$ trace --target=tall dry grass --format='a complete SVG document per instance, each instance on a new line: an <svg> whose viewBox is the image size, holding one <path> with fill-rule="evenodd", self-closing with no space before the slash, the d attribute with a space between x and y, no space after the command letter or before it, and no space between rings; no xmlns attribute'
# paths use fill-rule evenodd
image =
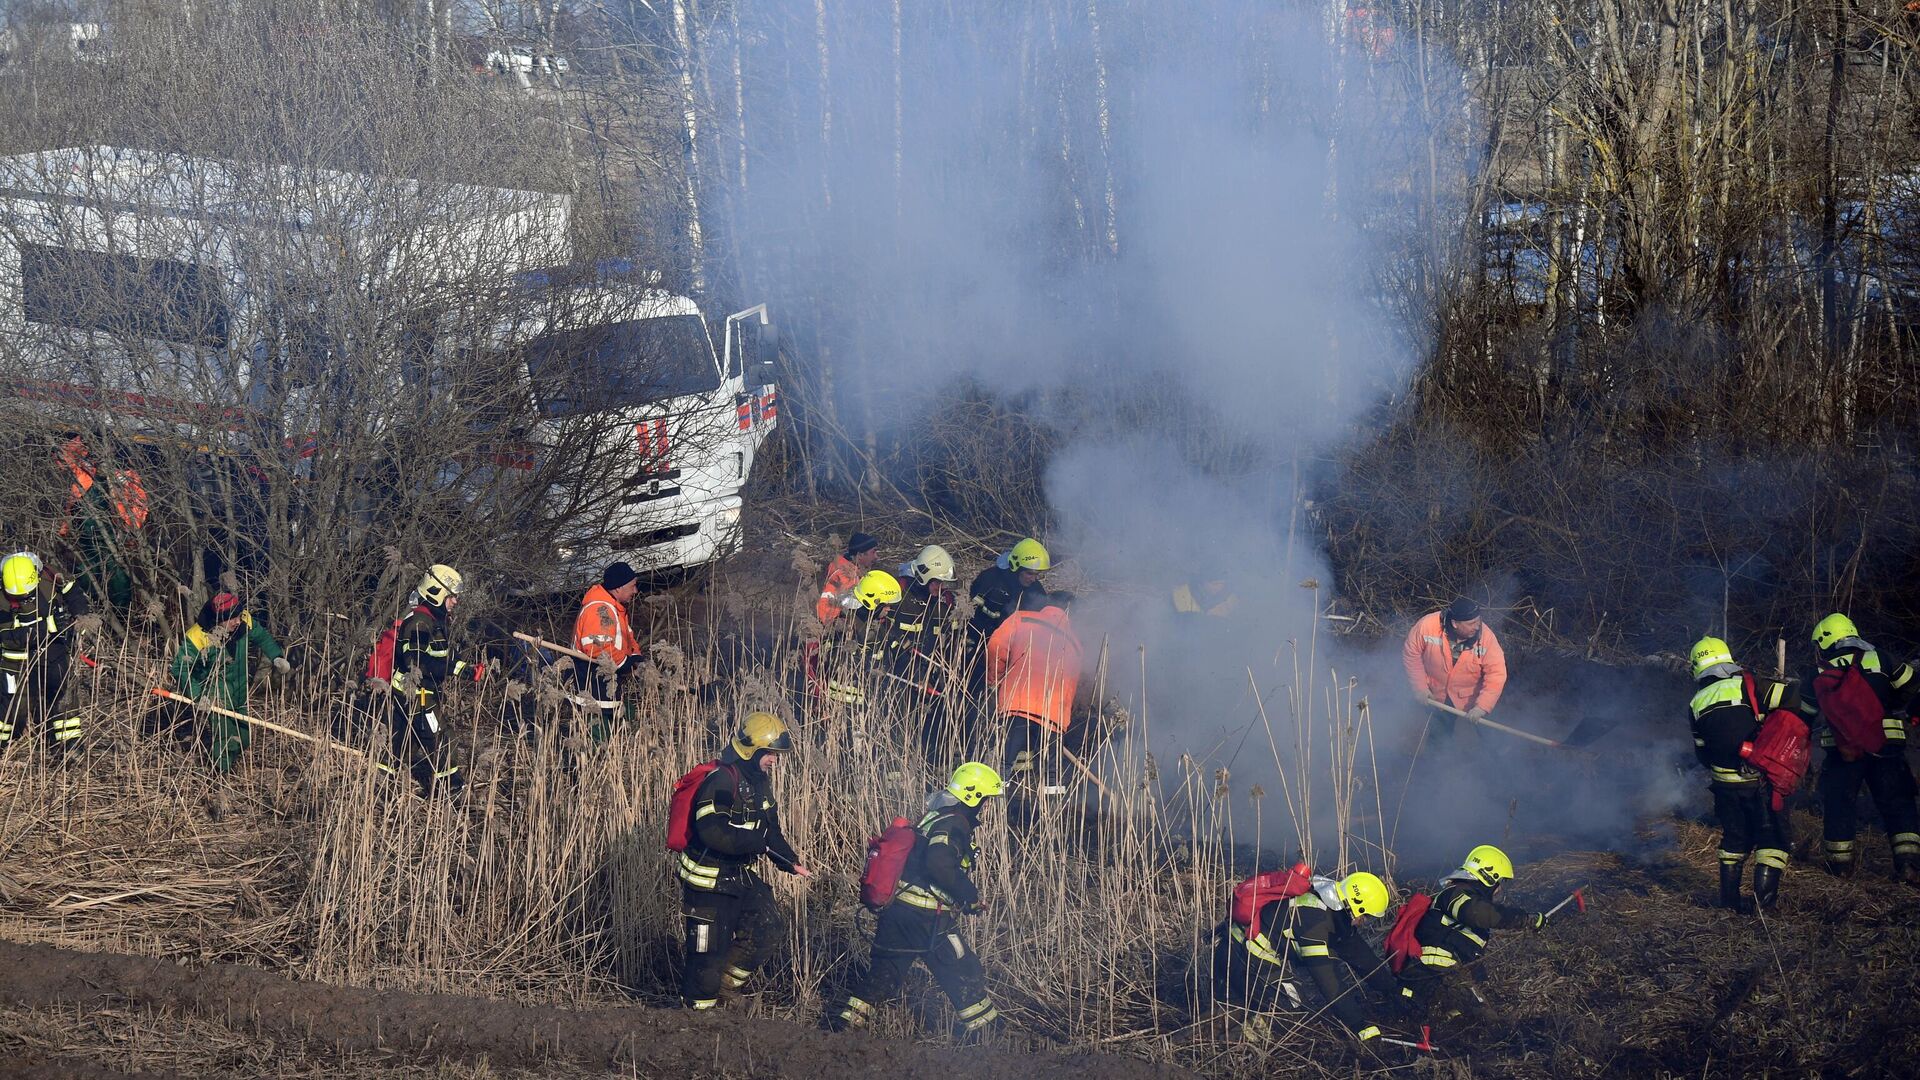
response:
<svg viewBox="0 0 1920 1080"><path fill-rule="evenodd" d="M892 680L870 681L865 704L807 713L791 707L807 625L789 613L759 609L755 632L743 635L737 605L712 604L634 682L635 718L597 748L551 730L561 705L539 706L549 734L534 742L500 730L503 685L463 686L447 706L470 783L464 800L419 800L406 783L329 749L260 731L240 772L218 778L175 742L141 732L164 654L160 638L140 635L98 651L102 666L78 676L93 720L90 755L59 767L18 746L0 768L0 935L90 947L257 963L328 981L567 1003L627 998L671 1004L680 950L677 888L661 843L673 779L713 753L744 712L769 706L794 722L797 747L775 781L787 834L817 875L805 881L765 870L791 919L786 943L746 1007L758 1014L811 1020L861 967L872 923L855 900L866 840L896 814L915 818L928 795L966 755L999 763L1005 732L990 730L971 748L957 726L937 722ZM1240 1046L1233 1023L1210 1023L1192 991L1208 971L1209 935L1251 850L1313 853L1320 869L1385 868L1378 816L1353 805L1372 760L1368 715L1350 685L1314 679L1311 636L1283 671L1248 673L1274 713L1255 718L1280 765L1283 791L1235 792L1232 778L1191 757L1155 758L1151 711L1107 695L1109 648L1088 678L1080 755L1105 788L1056 756L1050 764L1070 787L1065 802L1018 831L990 812L977 877L990 906L969 927L1015 1038L1224 1065L1338 1045L1330 1027L1308 1023L1263 1052ZM256 716L319 734L361 646L337 629L310 638L294 680L255 683ZM881 1030L920 1038L945 1005L892 1011Z"/></svg>

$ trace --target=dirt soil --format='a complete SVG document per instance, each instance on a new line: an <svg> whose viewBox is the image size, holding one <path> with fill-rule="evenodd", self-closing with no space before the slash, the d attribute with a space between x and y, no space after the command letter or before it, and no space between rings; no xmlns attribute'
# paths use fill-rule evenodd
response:
<svg viewBox="0 0 1920 1080"><path fill-rule="evenodd" d="M0 1005L34 1011L76 1006L83 1013L98 1009L173 1010L215 1019L260 1039L347 1054L376 1052L401 1055L412 1061L439 1059L511 1068L541 1067L557 1059L642 1076L744 1075L818 1078L843 1075L930 1076L963 1073L971 1080L1027 1080L1033 1078L1140 1080L1188 1075L1177 1069L1124 1057L1024 1055L988 1048L937 1047L851 1034L830 1034L785 1021L634 1007L567 1010L495 1000L344 987L299 981L242 966L189 967L163 960L0 941ZM29 1053L0 1063L3 1075L114 1075L82 1061Z"/></svg>

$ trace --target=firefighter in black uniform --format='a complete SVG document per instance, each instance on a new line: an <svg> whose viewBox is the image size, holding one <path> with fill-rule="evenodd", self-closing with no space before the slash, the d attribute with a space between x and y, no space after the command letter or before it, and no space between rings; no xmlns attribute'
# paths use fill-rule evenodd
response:
<svg viewBox="0 0 1920 1080"><path fill-rule="evenodd" d="M1719 852L1719 901L1722 906L1737 911L1749 910L1742 896L1743 867L1750 854L1756 861L1753 885L1754 900L1761 909L1771 908L1777 899L1781 876L1789 860L1790 832L1786 813L1772 809L1772 790L1765 777L1742 757L1740 748L1756 739L1761 717L1777 708L1798 708L1798 695L1780 681L1753 679L1756 702L1748 700L1748 677L1734 661L1726 641L1708 636L1694 645L1689 658L1698 688L1688 706L1696 758L1708 772L1716 816L1723 831Z"/></svg>
<svg viewBox="0 0 1920 1080"><path fill-rule="evenodd" d="M718 1007L721 988L739 990L765 960L783 932L782 920L769 887L753 868L763 854L780 870L803 877L810 876L782 833L768 775L793 745L785 723L767 712L751 712L693 794L688 845L678 858L685 936L685 960L681 985L683 1004L698 1011Z"/></svg>
<svg viewBox="0 0 1920 1080"><path fill-rule="evenodd" d="M1835 613L1818 622L1811 637L1819 655L1819 672L1806 684L1815 690L1802 695L1802 715L1820 718L1820 673L1855 665L1879 700L1885 744L1877 753L1864 753L1840 744L1830 722L1821 725L1820 744L1826 749L1820 781L1823 809L1826 869L1835 876L1850 877L1856 868L1856 800L1862 783L1868 788L1891 845L1895 879L1920 885L1920 811L1915 808L1916 783L1906 759L1907 722L1899 716L1920 684L1910 664L1891 665L1864 639L1847 615Z"/></svg>
<svg viewBox="0 0 1920 1080"><path fill-rule="evenodd" d="M1015 544L1001 562L977 575L969 587L969 596L974 600L975 610L967 625L970 637L981 649L999 625L1016 610L1022 593L1032 589L1044 590L1039 581L1040 575L1051 568L1050 553L1037 539L1024 538Z"/></svg>
<svg viewBox="0 0 1920 1080"><path fill-rule="evenodd" d="M942 547L931 544L901 568L902 599L894 606L887 645L890 665L894 673L937 694L941 688L935 677L944 656L951 616L957 601L951 585L956 575L952 556Z"/></svg>
<svg viewBox="0 0 1920 1080"><path fill-rule="evenodd" d="M0 624L0 753L38 723L50 750L59 755L78 745L84 730L80 710L64 700L64 690L72 659L74 634L87 623L97 624L98 617L89 614L85 593L57 579L43 589L43 566L38 556L28 551L8 555L0 565L7 607Z"/></svg>
<svg viewBox="0 0 1920 1080"><path fill-rule="evenodd" d="M1460 869L1442 880L1443 887L1413 931L1421 947L1419 958L1400 971L1401 995L1412 1017L1424 1021L1450 972L1479 962L1495 930L1524 928L1538 931L1548 925L1546 914L1501 904L1494 897L1501 883L1514 877L1512 861L1500 848L1483 844L1470 851Z"/></svg>
<svg viewBox="0 0 1920 1080"><path fill-rule="evenodd" d="M1259 927L1242 927L1229 918L1216 931L1214 942L1213 988L1216 999L1253 1012L1243 1028L1249 1041L1264 1041L1270 1029L1266 1014L1288 1006L1299 1007L1296 990L1283 978L1288 964L1309 977L1327 1008L1363 1045L1378 1047L1380 1012L1354 976L1390 1001L1399 989L1389 967L1357 929L1357 921L1386 914L1391 898L1384 881L1372 873L1358 872L1338 881L1315 875L1311 889L1299 896L1266 904L1255 917Z"/></svg>
<svg viewBox="0 0 1920 1080"><path fill-rule="evenodd" d="M443 686L471 670L469 664L456 655L449 637L448 616L456 604L463 580L452 567L437 563L429 568L416 590L417 601L396 632L391 688L395 707L392 716L392 752L397 761L409 761L409 772L424 796L430 796L437 788L457 795L466 781L458 765L451 760L451 748L438 713Z"/></svg>
<svg viewBox="0 0 1920 1080"><path fill-rule="evenodd" d="M1003 783L997 772L981 762L968 762L958 767L944 790L935 794L917 828L918 838L901 877L893 901L881 911L872 946L870 966L840 1010L827 1018L827 1027L836 1030L866 1025L877 1007L896 996L916 960L925 963L954 1008L957 1034L977 1037L997 1021L999 1015L987 991L981 962L961 933L960 917L981 911L980 895L970 876L978 850L973 838L985 798L1002 795Z"/></svg>

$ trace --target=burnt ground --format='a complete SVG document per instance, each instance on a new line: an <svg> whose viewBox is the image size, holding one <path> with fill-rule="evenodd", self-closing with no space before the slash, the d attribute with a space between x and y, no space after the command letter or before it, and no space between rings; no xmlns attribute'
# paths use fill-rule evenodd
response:
<svg viewBox="0 0 1920 1080"><path fill-rule="evenodd" d="M263 1048L277 1071L366 1074L435 1066L434 1075L595 1074L608 1072L645 1077L823 1077L853 1075L909 1077L963 1073L971 1080L1081 1080L1174 1077L1180 1070L1126 1057L1024 1055L988 1047L943 1047L850 1034L835 1035L778 1020L633 1007L566 1010L487 999L354 988L299 981L240 965L189 967L163 960L0 941L0 1075L37 1075L211 1074L261 1075ZM168 1047L167 1033L199 1028L189 1047ZM148 1052L140 1053L138 1030L149 1028Z"/></svg>

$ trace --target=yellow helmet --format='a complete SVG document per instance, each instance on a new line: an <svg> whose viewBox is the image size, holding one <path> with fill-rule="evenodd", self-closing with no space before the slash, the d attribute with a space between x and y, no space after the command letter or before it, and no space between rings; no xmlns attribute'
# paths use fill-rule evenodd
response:
<svg viewBox="0 0 1920 1080"><path fill-rule="evenodd" d="M945 548L939 545L928 545L911 562L911 571L915 578L924 583L931 581L952 582L955 578L955 562Z"/></svg>
<svg viewBox="0 0 1920 1080"><path fill-rule="evenodd" d="M1001 776L991 767L983 763L970 761L959 766L954 772L946 790L968 807L977 807L986 797L1002 795L1003 783Z"/></svg>
<svg viewBox="0 0 1920 1080"><path fill-rule="evenodd" d="M31 594L39 588L43 568L39 557L31 552L21 551L7 556L0 566L0 577L4 582L4 590L8 595L22 597Z"/></svg>
<svg viewBox="0 0 1920 1080"><path fill-rule="evenodd" d="M1497 886L1500 881L1514 878L1513 865L1508 855L1498 848L1491 845L1480 845L1470 851L1462 865L1462 871L1489 886Z"/></svg>
<svg viewBox="0 0 1920 1080"><path fill-rule="evenodd" d="M880 605L898 603L902 598L903 592L899 581L890 573L880 570L871 570L864 575L854 589L853 594L869 612Z"/></svg>
<svg viewBox="0 0 1920 1080"><path fill-rule="evenodd" d="M1858 629L1847 615L1833 612L1817 623L1812 633L1812 641L1816 648L1824 651L1843 639L1860 636Z"/></svg>
<svg viewBox="0 0 1920 1080"><path fill-rule="evenodd" d="M749 761L759 752L784 752L792 750L793 744L786 724L774 714L757 710L747 716L736 733L730 745L734 751L742 760Z"/></svg>
<svg viewBox="0 0 1920 1080"><path fill-rule="evenodd" d="M1338 886L1339 894L1353 914L1359 916L1380 916L1385 914L1390 905L1390 893L1381 878L1369 872L1356 872L1343 879Z"/></svg>
<svg viewBox="0 0 1920 1080"><path fill-rule="evenodd" d="M1689 657L1693 676L1697 679L1713 668L1725 664L1732 664L1734 660L1729 647L1725 641L1719 638L1709 636L1701 639L1693 645Z"/></svg>
<svg viewBox="0 0 1920 1080"><path fill-rule="evenodd" d="M444 606L448 599L459 594L463 581L461 575L453 568L444 564L434 564L427 570L416 590L424 601L431 606Z"/></svg>
<svg viewBox="0 0 1920 1080"><path fill-rule="evenodd" d="M1050 570L1051 564L1049 552L1039 540L1028 537L1019 541L1011 548L1008 561L1011 569L1016 570L1028 569L1036 571Z"/></svg>

